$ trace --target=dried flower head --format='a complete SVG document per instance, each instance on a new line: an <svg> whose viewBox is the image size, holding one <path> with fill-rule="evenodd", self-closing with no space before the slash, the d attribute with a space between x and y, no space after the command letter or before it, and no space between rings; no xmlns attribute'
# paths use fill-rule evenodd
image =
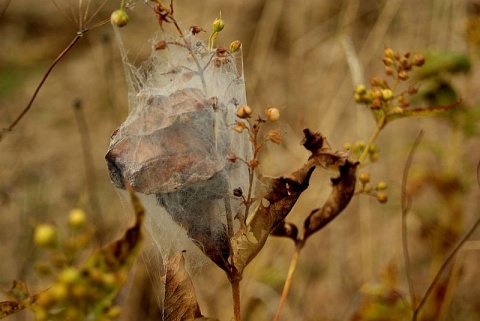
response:
<svg viewBox="0 0 480 321"><path fill-rule="evenodd" d="M266 113L267 119L273 122L277 121L280 117L280 113L278 109L276 108L270 108L266 110Z"/></svg>

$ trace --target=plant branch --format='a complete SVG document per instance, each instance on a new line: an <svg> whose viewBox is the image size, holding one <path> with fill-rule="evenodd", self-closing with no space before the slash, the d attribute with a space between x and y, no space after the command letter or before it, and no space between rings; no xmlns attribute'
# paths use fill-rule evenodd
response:
<svg viewBox="0 0 480 321"><path fill-rule="evenodd" d="M407 184L409 172L415 151L419 144L423 136L424 133L422 129L419 133L416 138L408 156L406 164L403 172L401 192L402 191L401 207L402 211L401 229L402 231L402 244L404 260L406 276L409 288L410 297L413 308L417 305L414 286L411 273L411 268L409 252L408 243L407 224L407 214L409 213L411 204L407 190Z"/></svg>
<svg viewBox="0 0 480 321"><path fill-rule="evenodd" d="M235 268L233 267L234 271L232 273L229 277L231 285L232 291L233 306L234 318L233 320L237 321L241 321L240 297L240 282L241 278Z"/></svg>
<svg viewBox="0 0 480 321"><path fill-rule="evenodd" d="M40 90L54 68L57 64L74 46L82 37L86 30L81 32L79 31L74 38L70 43L57 57L50 66L39 84L26 107L24 109L9 127L3 129L0 133L0 142L2 141L5 134L11 132L22 119L31 108Z"/></svg>
<svg viewBox="0 0 480 321"><path fill-rule="evenodd" d="M371 147L375 142L386 123L385 120L385 116L382 116L382 117L378 122L377 126L374 132L370 138L358 161L362 164L364 162L368 155Z"/></svg>

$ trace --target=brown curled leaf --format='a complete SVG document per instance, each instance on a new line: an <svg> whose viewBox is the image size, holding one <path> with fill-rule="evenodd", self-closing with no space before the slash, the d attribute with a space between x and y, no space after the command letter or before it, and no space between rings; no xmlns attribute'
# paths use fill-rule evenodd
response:
<svg viewBox="0 0 480 321"><path fill-rule="evenodd" d="M295 243L297 240L298 233L298 229L295 224L283 221L275 227L271 234L273 236L282 237L286 237L292 239Z"/></svg>
<svg viewBox="0 0 480 321"><path fill-rule="evenodd" d="M250 215L247 221L246 229L242 229L235 234L231 240L231 245L233 252L233 263L240 275L247 265L258 253L262 248L271 232L282 222L291 210L302 193L308 186L310 177L315 168L313 165L308 172L302 172L303 178L298 174L293 173L288 178L282 177L273 179L270 189L263 198L255 212Z"/></svg>
<svg viewBox="0 0 480 321"><path fill-rule="evenodd" d="M10 315L14 314L23 310L36 301L36 295L31 295L25 283L16 279L13 284L11 289L6 293L11 300L0 302L0 319L4 318Z"/></svg>
<svg viewBox="0 0 480 321"><path fill-rule="evenodd" d="M313 210L307 218L305 222L305 230L303 240L305 240L311 235L325 226L343 211L349 203L355 191L356 175L356 170L359 163L355 162L347 161L344 165L339 168L340 172L340 176L332 179L332 191L322 207L318 209Z"/></svg>
<svg viewBox="0 0 480 321"><path fill-rule="evenodd" d="M192 320L203 317L196 299L195 290L190 277L185 268L185 261L182 253L179 254L171 258L166 265L165 288L164 317L164 321L175 321Z"/></svg>

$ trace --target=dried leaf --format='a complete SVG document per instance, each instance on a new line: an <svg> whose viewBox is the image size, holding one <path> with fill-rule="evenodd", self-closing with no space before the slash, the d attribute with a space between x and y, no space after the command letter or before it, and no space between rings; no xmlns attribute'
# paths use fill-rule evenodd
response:
<svg viewBox="0 0 480 321"><path fill-rule="evenodd" d="M35 302L36 296L30 294L25 283L19 280L15 280L11 289L6 293L11 300L7 301L0 302L0 319L1 319L21 311L28 307L31 304Z"/></svg>
<svg viewBox="0 0 480 321"><path fill-rule="evenodd" d="M94 252L90 256L79 270L78 276L71 280L67 287L67 301L64 300L59 302L60 307L64 307L69 303L68 310L72 306L76 306L80 309L81 313L96 313L110 307L126 281L130 269L140 250L143 237L142 228L145 212L143 207L131 188L128 186L136 219L134 225L127 230L122 238ZM74 303L78 300L73 293L79 289L85 293L83 301L81 306ZM64 285L63 281L61 277L56 285ZM54 290L55 286L50 289Z"/></svg>
<svg viewBox="0 0 480 321"><path fill-rule="evenodd" d="M106 269L110 270L112 272L120 272L130 267L139 251L141 243L143 237L142 232L142 227L145 214L145 211L140 201L131 188L128 187L132 204L135 212L135 224L126 231L122 238L106 246L91 256L90 261L94 261L99 260L104 261Z"/></svg>
<svg viewBox="0 0 480 321"><path fill-rule="evenodd" d="M8 316L24 310L26 307L23 303L16 301L2 301L4 302L0 302L0 319L2 319Z"/></svg>
<svg viewBox="0 0 480 321"><path fill-rule="evenodd" d="M211 99L207 99L199 89L186 88L175 92L168 96L154 96L146 98L139 97L138 107L131 112L126 120L112 135L110 146L106 156L110 177L113 183L119 188L124 188L124 178L132 185L135 191L147 194L165 193L174 191L186 185L207 180L224 167L225 160L220 158L216 150L222 148L223 140L215 141L214 120L214 103Z"/></svg>
<svg viewBox="0 0 480 321"><path fill-rule="evenodd" d="M306 240L309 236L322 228L342 212L346 207L350 201L355 191L356 175L356 170L359 163L355 162L347 161L344 165L340 166L340 176L336 178L332 178L332 190L323 207L312 211L305 221L305 225L304 240Z"/></svg>
<svg viewBox="0 0 480 321"><path fill-rule="evenodd" d="M282 222L291 210L302 193L308 187L310 176L315 168L313 165L307 172L299 171L291 174L288 179L283 177L277 178L273 180L269 192L265 195L263 200L255 211L248 217L246 229L242 229L237 232L231 240L231 246L234 253L233 257L234 265L240 275L246 266L258 253L262 248L271 232Z"/></svg>
<svg viewBox="0 0 480 321"><path fill-rule="evenodd" d="M298 229L295 224L283 221L275 227L271 234L273 236L282 237L286 237L292 239L293 241L297 241L298 231Z"/></svg>
<svg viewBox="0 0 480 321"><path fill-rule="evenodd" d="M166 267L165 288L164 317L164 321L181 321L192 320L202 317L199 306L196 299L194 287L192 282L185 268L185 261L182 253L179 254L171 258L168 262Z"/></svg>

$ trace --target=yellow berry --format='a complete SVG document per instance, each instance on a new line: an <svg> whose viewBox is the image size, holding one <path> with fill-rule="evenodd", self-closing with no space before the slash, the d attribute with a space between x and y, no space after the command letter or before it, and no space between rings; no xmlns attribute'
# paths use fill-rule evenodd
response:
<svg viewBox="0 0 480 321"><path fill-rule="evenodd" d="M387 189L387 183L383 181L381 181L377 183L376 189L379 190L383 190Z"/></svg>
<svg viewBox="0 0 480 321"><path fill-rule="evenodd" d="M57 230L53 225L47 224L40 224L42 225L38 225L35 229L34 236L34 241L36 245L44 247L50 247L54 245L56 243L57 239Z"/></svg>
<svg viewBox="0 0 480 321"><path fill-rule="evenodd" d="M385 100L391 100L393 97L393 92L389 89L382 89L381 91L382 99Z"/></svg>
<svg viewBox="0 0 480 321"><path fill-rule="evenodd" d="M376 196L378 201L381 203L386 203L388 200L388 194L384 192L378 192Z"/></svg>
<svg viewBox="0 0 480 321"><path fill-rule="evenodd" d="M68 223L72 228L79 228L85 225L86 221L86 216L84 211L80 209L76 208L78 209L72 209L69 214Z"/></svg>
<svg viewBox="0 0 480 321"><path fill-rule="evenodd" d="M79 272L76 268L70 267L68 267L61 271L59 275L59 282L67 285L75 283L80 277L80 273Z"/></svg>
<svg viewBox="0 0 480 321"><path fill-rule="evenodd" d="M361 84L359 85L357 85L355 89L355 93L361 95L365 94L366 93L366 89L365 85Z"/></svg>
<svg viewBox="0 0 480 321"><path fill-rule="evenodd" d="M360 173L359 175L359 179L362 184L366 184L370 182L370 175L367 173Z"/></svg>

